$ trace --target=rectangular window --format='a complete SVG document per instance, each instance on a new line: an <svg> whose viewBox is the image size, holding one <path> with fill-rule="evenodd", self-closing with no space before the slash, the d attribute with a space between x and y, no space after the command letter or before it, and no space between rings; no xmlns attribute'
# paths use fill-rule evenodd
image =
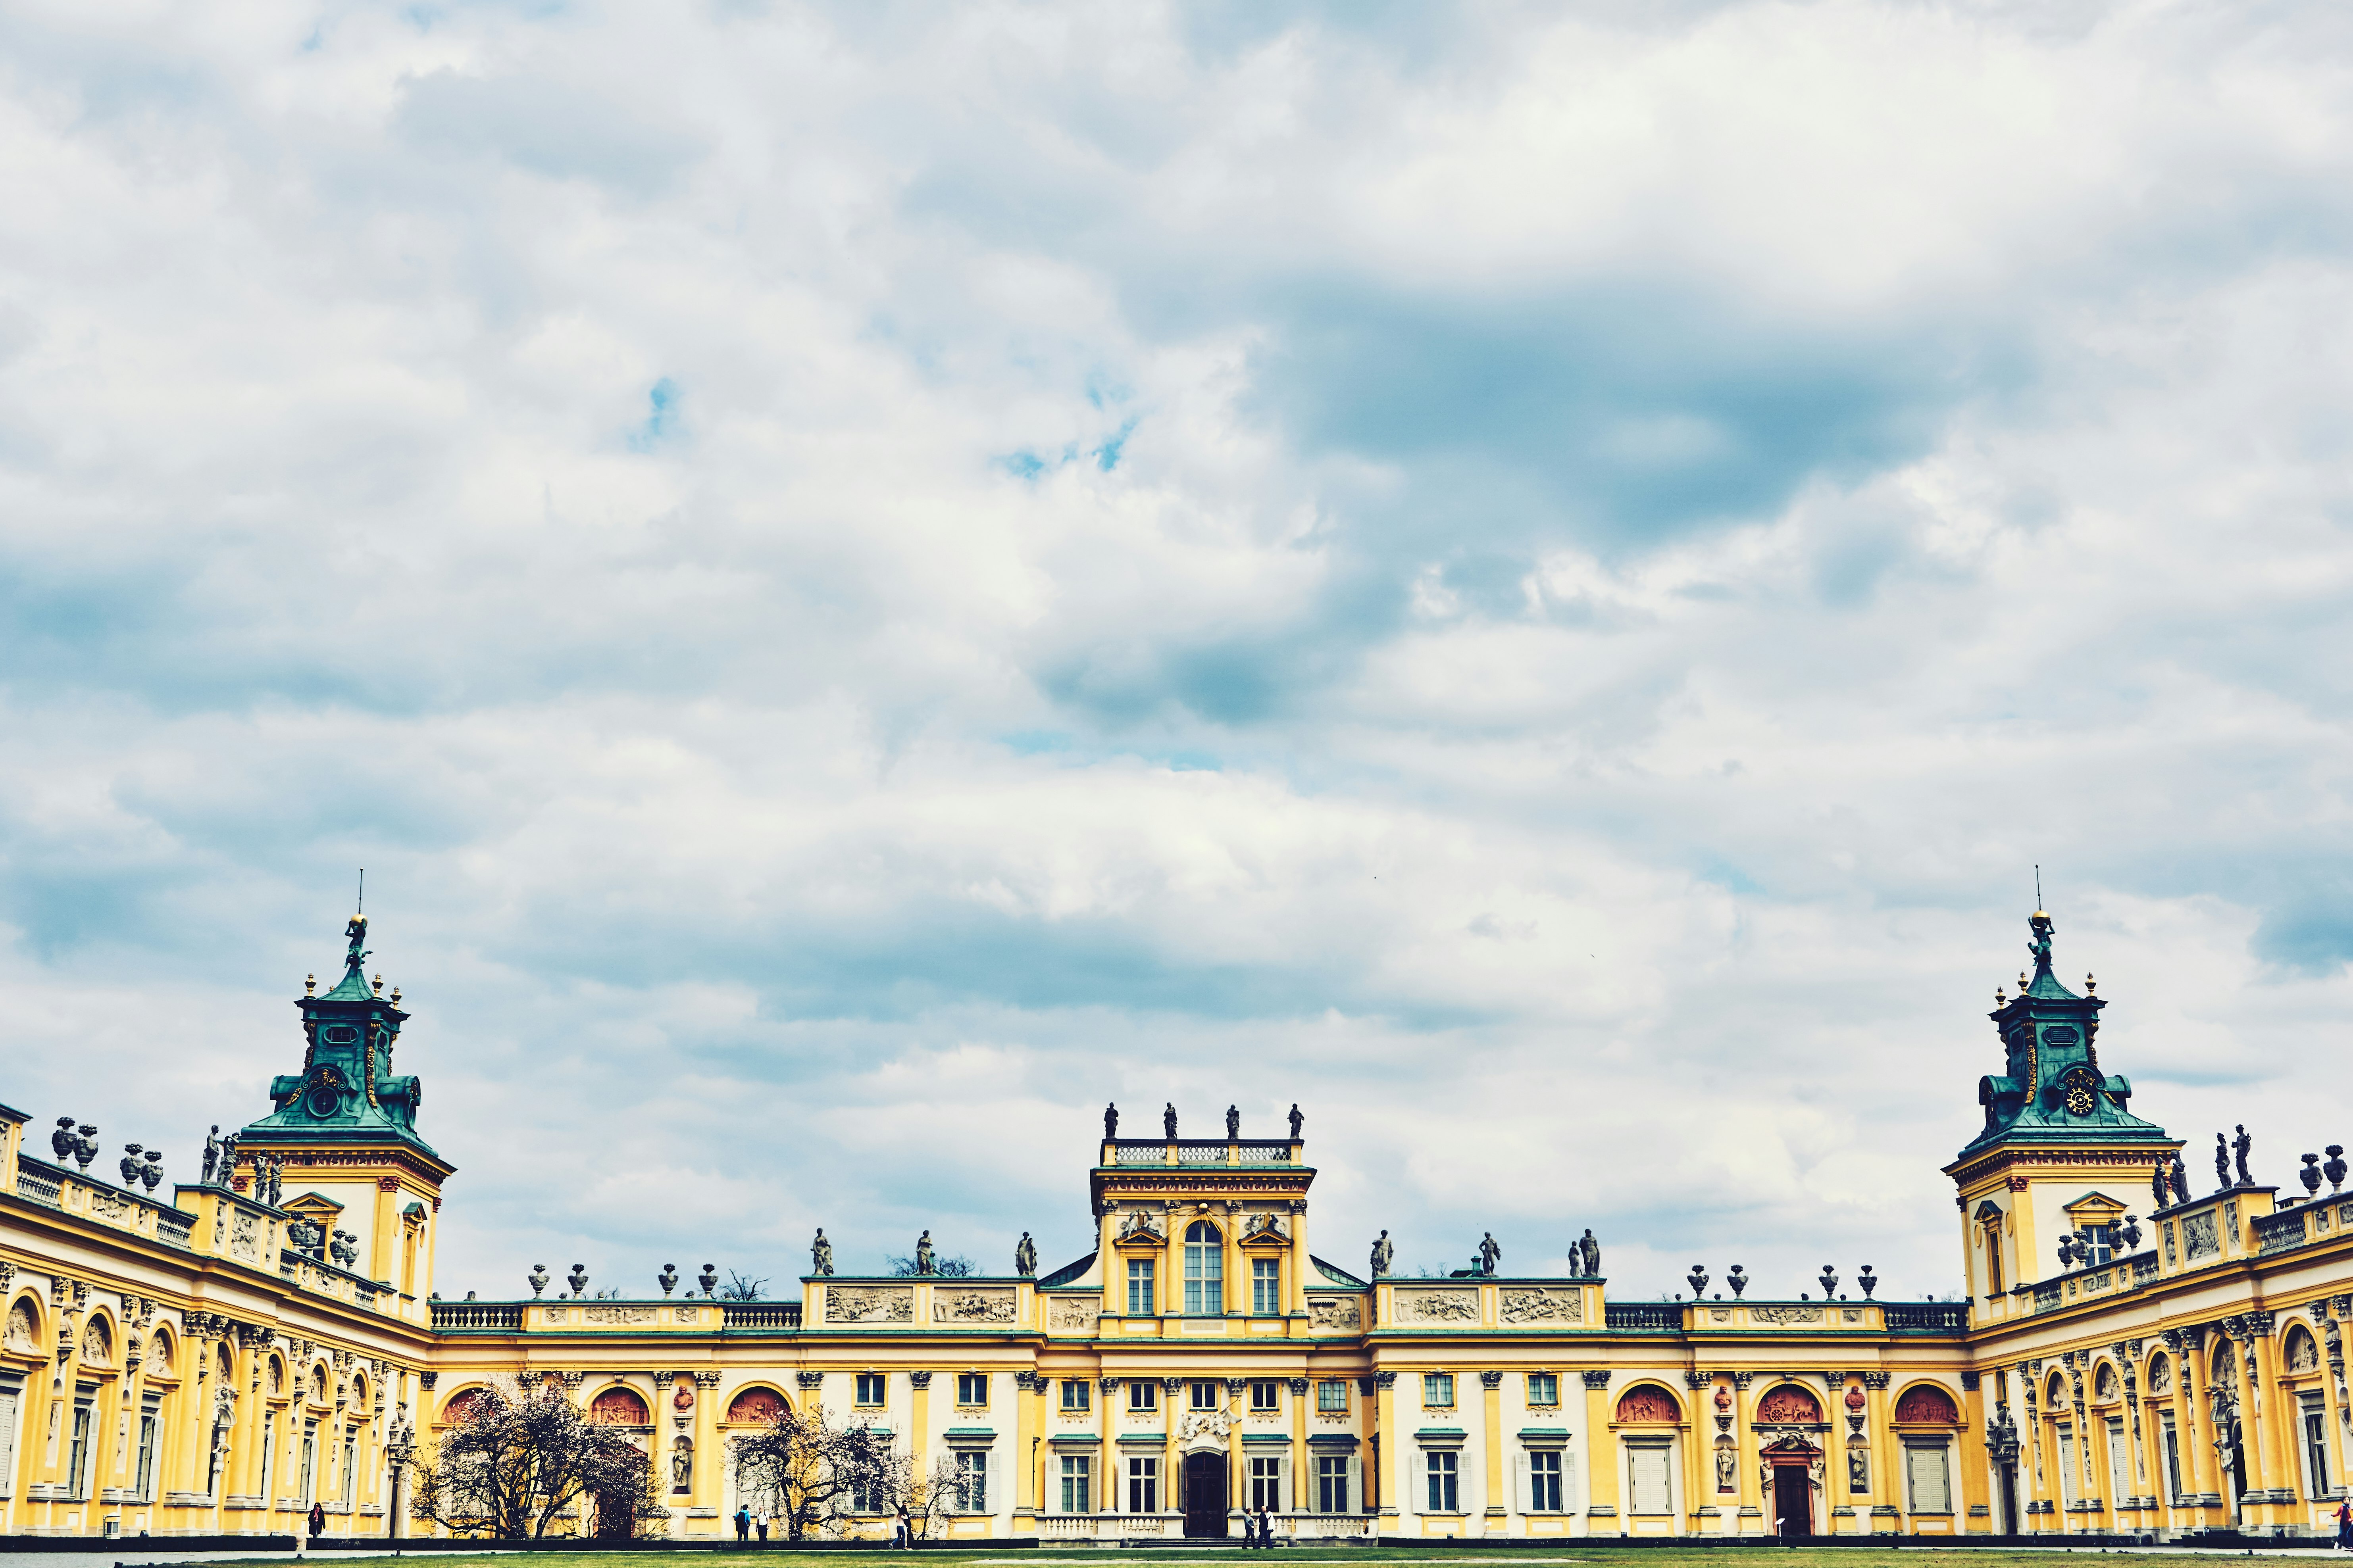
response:
<svg viewBox="0 0 2353 1568"><path fill-rule="evenodd" d="M1349 1461L1345 1457L1318 1456L1317 1460L1317 1511L1324 1514L1344 1514L1349 1511Z"/></svg>
<svg viewBox="0 0 2353 1568"><path fill-rule="evenodd" d="M1940 1445L1932 1447L1910 1447L1906 1448L1906 1466L1910 1486L1911 1511L1916 1514L1950 1514L1951 1510L1948 1485L1947 1448Z"/></svg>
<svg viewBox="0 0 2353 1568"><path fill-rule="evenodd" d="M14 1492L14 1461L18 1417L22 1402L22 1386L13 1379L0 1381L0 1498L6 1498Z"/></svg>
<svg viewBox="0 0 2353 1568"><path fill-rule="evenodd" d="M1426 1407L1438 1408L1451 1407L1454 1404L1454 1377L1450 1373L1426 1373L1423 1379L1423 1399Z"/></svg>
<svg viewBox="0 0 2353 1568"><path fill-rule="evenodd" d="M958 1511L977 1514L989 1512L987 1484L987 1453L984 1450L963 1449L956 1452L956 1481Z"/></svg>
<svg viewBox="0 0 2353 1568"><path fill-rule="evenodd" d="M347 1437L342 1453L340 1497L347 1510L353 1501L356 1462L356 1445L354 1439Z"/></svg>
<svg viewBox="0 0 2353 1568"><path fill-rule="evenodd" d="M1322 1379L1317 1384L1317 1409L1323 1413L1346 1413L1350 1407L1348 1383L1344 1379Z"/></svg>
<svg viewBox="0 0 2353 1568"><path fill-rule="evenodd" d="M1158 1458L1130 1458L1127 1462L1128 1486L1128 1513L1153 1513L1158 1511Z"/></svg>
<svg viewBox="0 0 2353 1568"><path fill-rule="evenodd" d="M1668 1448L1663 1444L1630 1445L1627 1453L1631 1490L1630 1508L1634 1514L1665 1514L1671 1510L1671 1491Z"/></svg>
<svg viewBox="0 0 2353 1568"><path fill-rule="evenodd" d="M885 1375L878 1373L860 1373L855 1377L854 1399L857 1405L871 1407L881 1406L885 1402Z"/></svg>
<svg viewBox="0 0 2353 1568"><path fill-rule="evenodd" d="M1535 1512L1559 1512L1562 1508L1562 1452L1552 1449L1535 1449L1528 1453L1529 1510Z"/></svg>
<svg viewBox="0 0 2353 1568"><path fill-rule="evenodd" d="M1533 1406L1554 1406L1558 1405L1558 1382L1556 1374L1546 1373L1535 1373L1527 1375L1527 1404Z"/></svg>
<svg viewBox="0 0 2353 1568"><path fill-rule="evenodd" d="M314 1500L313 1479L317 1458L316 1422L305 1422L301 1451L300 1485L295 1496L306 1505Z"/></svg>
<svg viewBox="0 0 2353 1568"><path fill-rule="evenodd" d="M2168 1487L2168 1500L2178 1500L2183 1494L2179 1438L2174 1418L2169 1411L2161 1414L2164 1452Z"/></svg>
<svg viewBox="0 0 2353 1568"><path fill-rule="evenodd" d="M1252 1262L1252 1312L1257 1315L1279 1315L1282 1311L1280 1283L1280 1260L1271 1258L1258 1258Z"/></svg>
<svg viewBox="0 0 2353 1568"><path fill-rule="evenodd" d="M90 1402L86 1399L77 1401L74 1413L69 1450L68 1481L70 1496L78 1500L87 1497L89 1485L88 1465L90 1455L92 1413Z"/></svg>
<svg viewBox="0 0 2353 1568"><path fill-rule="evenodd" d="M957 1374L957 1402L960 1405L974 1406L986 1406L988 1402L988 1374L968 1373Z"/></svg>
<svg viewBox="0 0 2353 1568"><path fill-rule="evenodd" d="M2302 1395L2303 1421L2307 1472L2307 1497L2316 1500L2326 1499L2329 1494L2326 1415L2321 1394Z"/></svg>
<svg viewBox="0 0 2353 1568"><path fill-rule="evenodd" d="M2123 1418L2110 1418L2106 1424L2106 1440L2108 1451L2108 1498L2113 1502L2133 1494L2135 1489L2132 1483L2133 1474Z"/></svg>
<svg viewBox="0 0 2353 1568"><path fill-rule="evenodd" d="M849 1509L852 1513L875 1514L882 1511L882 1489L880 1478L871 1471L861 1470L853 1475L849 1496Z"/></svg>
<svg viewBox="0 0 2353 1568"><path fill-rule="evenodd" d="M155 1452L159 1431L159 1402L152 1396L144 1402L140 1421L134 1483L136 1496L142 1500L153 1500ZM0 1477L0 1482L5 1482L5 1477Z"/></svg>
<svg viewBox="0 0 2353 1568"><path fill-rule="evenodd" d="M1281 1497L1282 1460L1278 1458L1256 1457L1250 1459L1249 1498L1248 1506L1253 1512L1262 1508L1271 1513L1282 1511L1284 1508Z"/></svg>
<svg viewBox="0 0 2353 1568"><path fill-rule="evenodd" d="M1130 1258L1127 1265L1127 1316L1152 1316L1157 1313L1155 1286L1155 1261L1150 1258Z"/></svg>
<svg viewBox="0 0 2353 1568"><path fill-rule="evenodd" d="M1092 1458L1084 1456L1065 1456L1060 1459L1060 1511L1066 1514L1084 1514L1092 1512Z"/></svg>
<svg viewBox="0 0 2353 1568"><path fill-rule="evenodd" d="M1128 1384L1128 1406L1131 1411L1150 1412L1157 1409L1159 1390L1157 1384L1148 1381L1138 1380Z"/></svg>
<svg viewBox="0 0 2353 1568"><path fill-rule="evenodd" d="M1460 1511L1459 1503L1457 1452L1451 1450L1429 1450L1426 1454L1428 1511L1433 1513L1452 1513Z"/></svg>
<svg viewBox="0 0 2353 1568"><path fill-rule="evenodd" d="M2077 1497L2077 1458L2072 1424L2060 1424L2055 1428L2055 1438L2059 1452L2056 1457L2061 1489L2063 1509L2073 1503Z"/></svg>
<svg viewBox="0 0 2353 1568"><path fill-rule="evenodd" d="M1250 1408L1255 1412L1272 1412L1278 1408L1279 1384L1275 1380L1261 1379L1250 1382Z"/></svg>
<svg viewBox="0 0 2353 1568"><path fill-rule="evenodd" d="M1091 1410L1092 1384L1083 1380L1063 1380L1060 1384L1060 1408L1066 1412L1083 1412Z"/></svg>
<svg viewBox="0 0 2353 1568"><path fill-rule="evenodd" d="M1185 1247L1185 1312L1188 1315L1220 1315L1225 1311L1222 1290L1222 1243L1214 1239L1195 1241L1189 1239ZM1194 1230L1207 1229L1206 1225L1196 1225Z"/></svg>
<svg viewBox="0 0 2353 1568"><path fill-rule="evenodd" d="M1220 1408L1222 1404L1220 1385L1216 1381L1198 1380L1190 1384L1190 1408L1198 1411L1213 1411Z"/></svg>

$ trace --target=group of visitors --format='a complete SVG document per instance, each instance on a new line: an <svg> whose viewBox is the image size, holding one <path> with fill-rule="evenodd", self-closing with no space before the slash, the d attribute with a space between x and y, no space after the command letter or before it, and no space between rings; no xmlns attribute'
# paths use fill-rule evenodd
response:
<svg viewBox="0 0 2353 1568"><path fill-rule="evenodd" d="M1273 1546L1271 1522L1266 1506L1261 1502L1255 1514L1246 1510L1243 1513L1246 1549L1266 1549Z"/></svg>
<svg viewBox="0 0 2353 1568"><path fill-rule="evenodd" d="M749 1543L755 1528L758 1541L765 1542L769 1540L770 1518L764 1510L755 1516L746 1505L740 1505L733 1520L738 1542ZM892 1521L892 1548L911 1551L913 1542L913 1523L908 1509L902 1503Z"/></svg>

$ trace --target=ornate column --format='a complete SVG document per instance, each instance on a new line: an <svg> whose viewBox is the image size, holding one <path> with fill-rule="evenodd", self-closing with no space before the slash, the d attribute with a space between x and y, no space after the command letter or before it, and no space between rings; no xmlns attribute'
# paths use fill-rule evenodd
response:
<svg viewBox="0 0 2353 1568"><path fill-rule="evenodd" d="M2021 1511L2026 1514L2022 1531L2042 1532L2051 1531L2058 1478L2048 1470L2051 1432L2046 1427L2040 1384L2041 1360L2031 1360L2018 1364L2022 1415L2021 1430L2027 1452L2021 1478Z"/></svg>
<svg viewBox="0 0 2353 1568"><path fill-rule="evenodd" d="M1608 1369L1584 1371L1582 1377L1587 1393L1588 1534L1620 1534L1624 1532L1617 1471L1617 1446L1613 1433L1609 1394L1611 1374ZM1597 1521L1606 1521L1606 1530Z"/></svg>
<svg viewBox="0 0 2353 1568"><path fill-rule="evenodd" d="M928 1409L930 1386L933 1376L931 1370L915 1370L909 1373L911 1392L909 1444L917 1484L927 1484L931 1466L932 1437ZM1107 1412L1105 1423L1107 1432L1116 1429ZM805 1380L813 1374L802 1373L802 1388L810 1386ZM804 1395L804 1405L814 1396ZM822 1373L815 1374L821 1384ZM1107 1438L1105 1447L1113 1447Z"/></svg>
<svg viewBox="0 0 2353 1568"><path fill-rule="evenodd" d="M718 1420L716 1392L721 1374L717 1370L701 1370L691 1374L697 1388L692 1424L695 1469L691 1497L693 1507L717 1511L724 1508L725 1457L720 1452L716 1430ZM714 1533L726 1534L723 1521L707 1528Z"/></svg>
<svg viewBox="0 0 2353 1568"><path fill-rule="evenodd" d="M1994 1482L1989 1462L1970 1462L1974 1458L1965 1438L1955 1445L1954 1462L1961 1492L1956 1534L1990 1533ZM1959 1373L1963 1399L1964 1431L1983 1434L1988 1428L1980 1375L1976 1370Z"/></svg>
<svg viewBox="0 0 2353 1568"><path fill-rule="evenodd" d="M1293 1377L1287 1381L1286 1388L1289 1394L1288 1421L1291 1430L1291 1462L1293 1483L1288 1502L1292 1510L1301 1513L1314 1512L1318 1505L1314 1491L1315 1480L1307 1445L1310 1380L1304 1377ZM1361 1512L1363 1500L1355 1498L1354 1501Z"/></svg>
<svg viewBox="0 0 2353 1568"><path fill-rule="evenodd" d="M1871 1531L1874 1533L1900 1531L1903 1486L1898 1466L1901 1452L1893 1431L1888 1399L1891 1373L1883 1370L1866 1370L1861 1374L1866 1392L1866 1420L1873 1462L1871 1498Z"/></svg>
<svg viewBox="0 0 2353 1568"><path fill-rule="evenodd" d="M2261 1464L2261 1481L2250 1480L2265 1490L2263 1521L2274 1525L2293 1522L2299 1490L2299 1468L2295 1449L2295 1415L2282 1389L2274 1312L2263 1311L2242 1314L2241 1322L2244 1334L2245 1396L2253 1425L2261 1433L2261 1459L2250 1452L2250 1462Z"/></svg>
<svg viewBox="0 0 2353 1568"><path fill-rule="evenodd" d="M1484 1505L1481 1533L1502 1534L1509 1532L1509 1493L1505 1474L1501 1408L1501 1388L1504 1373L1496 1369L1479 1373L1482 1394L1485 1454L1484 1475Z"/></svg>
<svg viewBox="0 0 2353 1568"><path fill-rule="evenodd" d="M1398 1517L1397 1466L1394 1452L1398 1440L1394 1416L1396 1373L1382 1370L1373 1374L1375 1412L1375 1426L1370 1436L1374 1453L1366 1471L1377 1477L1380 1517L1388 1518Z"/></svg>
<svg viewBox="0 0 2353 1568"><path fill-rule="evenodd" d="M1757 1532L1766 1531L1758 1444L1752 1422L1741 1417L1748 1410L1746 1396L1756 1374L1749 1371L1734 1371L1730 1375L1735 1392L1732 1415L1719 1420L1720 1430L1728 1430L1735 1439L1736 1480L1735 1531L1746 1531L1747 1521L1755 1520Z"/></svg>

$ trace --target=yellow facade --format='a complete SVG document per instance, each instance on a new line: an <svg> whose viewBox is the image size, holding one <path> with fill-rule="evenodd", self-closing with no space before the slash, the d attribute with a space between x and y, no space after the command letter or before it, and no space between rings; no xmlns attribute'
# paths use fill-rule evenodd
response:
<svg viewBox="0 0 2353 1568"><path fill-rule="evenodd" d="M305 1070L272 1082L278 1110L248 1130L234 1169L161 1200L36 1144L24 1115L0 1108L0 1535L287 1533L317 1500L338 1535L427 1533L404 1505L394 1455L432 1436L466 1388L521 1370L635 1427L670 1477L670 1533L717 1536L735 1505L725 1446L772 1398L873 1423L923 1461L950 1457L973 1483L955 1536L1077 1542L1240 1532L1240 1508L1263 1500L1279 1531L1298 1539L1764 1534L1784 1528L1841 1535L2303 1533L2326 1527L2353 1444L2340 1328L2353 1303L2353 1199L2237 1184L2150 1213L2146 1247L2057 1268L2056 1241L2143 1210L2179 1143L2126 1113L2130 1086L2097 1066L2096 1001L2048 983L2049 921L2039 914L2036 984L1995 1014L2011 1071L1987 1079L1988 1131L1952 1165L1968 1301L1769 1300L1611 1301L1600 1277L1400 1279L1329 1264L1311 1250L1313 1169L1303 1140L1102 1138L1087 1176L1095 1250L1060 1270L987 1278L807 1276L797 1301L722 1302L694 1291L638 1300L578 1299L563 1289L498 1303L431 1297L445 1163L414 1135L415 1083L388 1071L403 1016L357 975L364 922L354 922L344 984L304 1001Z"/></svg>

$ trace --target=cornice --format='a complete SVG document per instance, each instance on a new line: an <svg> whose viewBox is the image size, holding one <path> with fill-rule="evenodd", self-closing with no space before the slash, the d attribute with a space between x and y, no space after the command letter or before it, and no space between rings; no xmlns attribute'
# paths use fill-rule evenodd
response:
<svg viewBox="0 0 2353 1568"><path fill-rule="evenodd" d="M2181 1140L2152 1139L2127 1145L2061 1147L2029 1144L2005 1145L1956 1160L1942 1172L1957 1184L1965 1185L2019 1164L2090 1168L2147 1167L2156 1151L2177 1152L2185 1146Z"/></svg>

